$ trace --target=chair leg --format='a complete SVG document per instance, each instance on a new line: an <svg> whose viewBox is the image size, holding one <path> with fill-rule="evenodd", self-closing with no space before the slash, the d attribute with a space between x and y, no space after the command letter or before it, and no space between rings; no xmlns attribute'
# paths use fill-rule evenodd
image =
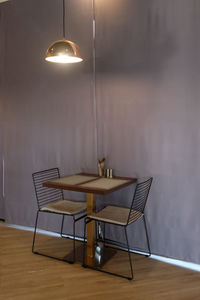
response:
<svg viewBox="0 0 200 300"><path fill-rule="evenodd" d="M75 246L75 219L73 215L73 262L75 262L76 251Z"/></svg>
<svg viewBox="0 0 200 300"><path fill-rule="evenodd" d="M106 235L106 223L104 223L103 227L104 225L103 230L103 241L105 247L105 242L106 238L105 233Z"/></svg>
<svg viewBox="0 0 200 300"><path fill-rule="evenodd" d="M127 278L130 280L134 279L133 278L133 272L132 263L130 251L128 240L127 232L126 227L124 227L126 239L128 252L130 267L131 273L131 277Z"/></svg>
<svg viewBox="0 0 200 300"><path fill-rule="evenodd" d="M61 237L63 237L63 230L64 220L64 216L66 215L62 215L62 219L61 228Z"/></svg>
<svg viewBox="0 0 200 300"><path fill-rule="evenodd" d="M151 256L150 244L148 234L146 222L145 217L143 214L143 218L145 230L147 242L148 247L149 255L147 255L148 257Z"/></svg>
<svg viewBox="0 0 200 300"><path fill-rule="evenodd" d="M125 230L125 234L127 243L127 247L128 251L129 259L131 273L131 277L130 277L115 273L104 270L105 269L98 268L94 266L87 265L87 262L85 261L86 257L86 227L87 223L88 223L93 220L89 218L85 218L84 223L84 240L83 257L83 262L82 266L86 268L87 267L92 269L95 270L108 274L123 278L125 278L129 280L132 280L133 278L133 274L132 263L131 258L129 245L128 240L126 229L127 228L123 226ZM105 239L105 234L104 237Z"/></svg>
<svg viewBox="0 0 200 300"><path fill-rule="evenodd" d="M83 267L86 267L85 260L86 252L85 254L86 250L86 226L87 222L85 217L84 224L84 237L83 252Z"/></svg>
<svg viewBox="0 0 200 300"><path fill-rule="evenodd" d="M102 226L101 222L96 222L97 224L97 233L96 237L97 235L97 240L101 240L102 238Z"/></svg>
<svg viewBox="0 0 200 300"><path fill-rule="evenodd" d="M32 252L35 253L34 250L35 241L36 235L37 225L39 213L39 209L37 212L35 223L35 226L33 239L32 248Z"/></svg>

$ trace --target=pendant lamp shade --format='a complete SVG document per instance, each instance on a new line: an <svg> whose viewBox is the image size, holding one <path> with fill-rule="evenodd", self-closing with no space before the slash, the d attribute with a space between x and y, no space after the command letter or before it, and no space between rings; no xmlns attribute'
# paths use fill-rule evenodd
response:
<svg viewBox="0 0 200 300"><path fill-rule="evenodd" d="M67 40L59 40L55 42L47 49L45 59L48 61L58 63L74 63L81 62L83 59L79 48L74 42Z"/></svg>
<svg viewBox="0 0 200 300"><path fill-rule="evenodd" d="M63 38L64 39L55 41L47 50L46 53L45 60L56 63L77 63L83 61L83 60L79 47L73 42L66 39L65 38L65 0L63 0Z"/></svg>

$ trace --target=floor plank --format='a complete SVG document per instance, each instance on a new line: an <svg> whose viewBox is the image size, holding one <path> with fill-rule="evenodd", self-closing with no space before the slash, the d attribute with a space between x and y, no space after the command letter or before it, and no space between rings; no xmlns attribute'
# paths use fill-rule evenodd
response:
<svg viewBox="0 0 200 300"><path fill-rule="evenodd" d="M41 300L46 299L51 300L68 299L81 300L100 299L119 300L123 299L146 300L168 299L179 300L193 300L200 299L200 274L196 272L173 266L139 255L132 255L135 277L135 281L129 281L121 278L115 277L89 269L82 268L80 262L73 265L41 256L32 254L31 249L33 233L10 228L0 224L0 299L13 300ZM66 250L70 252L72 248L71 241L64 239L59 239L40 235L37 241L37 247L44 250L56 253L60 256L65 255ZM123 273L128 271L127 253L120 252L104 267L113 271L117 270Z"/></svg>

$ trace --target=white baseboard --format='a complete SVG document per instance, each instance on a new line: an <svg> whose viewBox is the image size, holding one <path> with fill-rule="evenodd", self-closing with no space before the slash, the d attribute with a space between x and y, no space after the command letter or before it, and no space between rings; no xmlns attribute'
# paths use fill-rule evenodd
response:
<svg viewBox="0 0 200 300"><path fill-rule="evenodd" d="M174 265L192 270L199 272L200 272L200 265L198 264L187 262L180 260L169 258L157 255L152 254L150 257L150 258L161 261L165 263L171 264ZM23 226L19 225L9 224L4 223L5 226L21 230L29 231L33 232L35 228L31 227ZM60 234L44 230L38 229L37 228L37 232L41 234L57 237L60 237ZM146 254L147 254L146 252L136 251L132 251L132 252L145 255ZM82 238L78 238L77 236L76 240L83 240ZM66 235L66 237L71 237L71 235Z"/></svg>

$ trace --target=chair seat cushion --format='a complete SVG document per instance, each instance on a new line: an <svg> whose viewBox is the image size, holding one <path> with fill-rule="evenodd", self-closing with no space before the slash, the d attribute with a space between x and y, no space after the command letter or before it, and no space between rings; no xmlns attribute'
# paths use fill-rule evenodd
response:
<svg viewBox="0 0 200 300"><path fill-rule="evenodd" d="M69 215L74 215L83 212L85 209L86 211L86 204L85 202L81 202L66 200L58 200L60 201L53 202L48 204L40 209L42 211L47 211L52 212Z"/></svg>
<svg viewBox="0 0 200 300"><path fill-rule="evenodd" d="M130 210L129 208L125 208L114 206L108 206L96 213L95 212L87 216L87 217L92 219L110 223L121 225L125 226L127 223ZM129 224L135 221L140 218L143 214L142 213L138 211L132 210L131 213L130 219L128 224Z"/></svg>

